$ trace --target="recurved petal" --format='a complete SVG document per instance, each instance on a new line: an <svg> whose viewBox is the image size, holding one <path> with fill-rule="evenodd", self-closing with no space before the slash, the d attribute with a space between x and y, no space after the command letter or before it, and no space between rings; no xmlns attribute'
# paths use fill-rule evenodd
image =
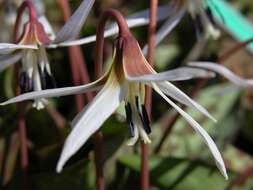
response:
<svg viewBox="0 0 253 190"><path fill-rule="evenodd" d="M19 61L22 57L23 53L22 55L22 52L19 52L15 54L9 54L0 56L0 72L7 68L8 67L14 64Z"/></svg>
<svg viewBox="0 0 253 190"><path fill-rule="evenodd" d="M207 70L195 68L185 67L182 67L178 68L163 72L152 74L144 75L133 77L128 77L128 80L133 81L147 82L156 81L179 81L188 80L196 78L207 78L214 77L215 75L215 73L207 71Z"/></svg>
<svg viewBox="0 0 253 190"><path fill-rule="evenodd" d="M57 44L61 42L62 42L75 39L79 33L84 24L85 21L95 1L96 0L83 0L79 7L77 9L74 13L62 28L57 34L54 43Z"/></svg>
<svg viewBox="0 0 253 190"><path fill-rule="evenodd" d="M185 8L183 8L179 10L174 16L170 17L166 21L157 32L155 38L155 45L158 45L166 36L170 34L170 33L178 24L182 18L185 12ZM147 44L146 44L143 49L144 56L145 55L147 54L148 46Z"/></svg>
<svg viewBox="0 0 253 190"><path fill-rule="evenodd" d="M18 44L4 43L0 43L0 54L7 54L11 53L16 50L21 49L37 49L39 48L35 45L22 45Z"/></svg>
<svg viewBox="0 0 253 190"><path fill-rule="evenodd" d="M169 82L157 82L156 85L160 88L162 92L171 97L177 101L183 104L193 108L199 111L206 116L211 119L215 122L216 122L216 119L211 116L209 112L203 107L195 101L188 96L183 92L171 83Z"/></svg>
<svg viewBox="0 0 253 190"><path fill-rule="evenodd" d="M139 27L140 26L147 25L149 22L149 10L144 10L139 12L138 12L126 18L126 22L127 22L129 28ZM96 40L96 35L91 35L93 36L89 36L76 40L67 41L59 44L59 46L63 46L80 45L89 43L97 41ZM173 13L169 10L172 10L174 7L166 5L167 6L160 6L158 7L157 16L157 21L160 21L166 18L172 14ZM116 23L114 23L106 29L104 33L104 37L109 37L117 34L118 32L118 27Z"/></svg>
<svg viewBox="0 0 253 190"><path fill-rule="evenodd" d="M227 68L225 66L218 64L210 62L191 62L187 65L198 67L205 69L207 69L215 72L221 75L233 83L239 86L246 87L253 87L253 80L251 79L243 79L235 74Z"/></svg>
<svg viewBox="0 0 253 190"><path fill-rule="evenodd" d="M23 101L28 100L33 100L45 98L56 97L65 96L75 94L79 94L84 93L89 91L93 91L98 89L102 87L104 84L107 78L107 74L105 75L96 81L93 82L85 85L83 85L72 87L59 88L36 91L28 93L22 94L13 98L12 98L7 101L0 104L1 106L9 104Z"/></svg>
<svg viewBox="0 0 253 190"><path fill-rule="evenodd" d="M225 165L222 157L216 145L212 139L204 129L189 115L185 112L173 102L154 84L153 83L153 87L157 93L163 97L173 108L177 110L177 112L181 114L184 118L190 125L200 136L208 147L212 154L218 168L222 174L225 178L226 179L228 179L228 175L227 174Z"/></svg>
<svg viewBox="0 0 253 190"><path fill-rule="evenodd" d="M57 172L61 172L64 165L70 157L78 151L83 144L87 141L90 136L96 132L110 115L115 111L122 101L124 96L124 87L122 86L114 79L114 80L106 82L107 83L94 99L82 113L77 115L78 119L74 119L73 125L74 123L73 129L67 139L64 145L63 150L57 165Z"/></svg>

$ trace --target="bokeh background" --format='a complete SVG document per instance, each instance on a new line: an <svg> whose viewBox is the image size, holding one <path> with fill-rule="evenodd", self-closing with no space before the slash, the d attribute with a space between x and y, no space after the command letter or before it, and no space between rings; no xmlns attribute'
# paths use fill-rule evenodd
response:
<svg viewBox="0 0 253 190"><path fill-rule="evenodd" d="M151 182L154 190L166 189L179 190L223 190L227 189L240 190L253 190L253 89L247 89L235 90L223 77L217 77L208 81L195 98L200 103L205 106L218 121L214 123L193 110L186 109L209 133L214 139L223 154L229 173L229 180L225 181L216 168L207 147L182 118L178 118L171 130L168 129L170 118L176 113L157 95L153 94L152 131L149 161ZM92 139L70 160L61 174L56 174L55 168L65 138L70 130L70 122L77 113L74 96L50 99L50 105L47 109L40 111L31 108L31 102L25 109L25 117L27 124L27 131L29 151L29 161L28 178L30 189L37 190L44 190L95 189L95 169L93 161L93 143ZM129 147L124 144L129 135L128 129L122 116L123 108L110 118L103 126L102 130L104 135L103 146L105 167L106 189L122 190L133 189L139 189L140 164L139 151L139 146ZM189 16L185 16L181 23L176 28L155 50L155 67L158 72L184 65L192 56L199 60L218 61L220 56L239 43L224 31L218 41L210 40L206 41L202 50L195 55L193 51L197 41L192 21ZM0 107L0 183L2 188L10 190L21 188L21 173L19 165L19 141L17 133L17 114L15 105ZM87 36L95 33L99 17L103 11L109 8L115 8L119 10L126 16L149 7L149 1L123 0L97 0L80 35ZM58 87L73 86L69 62L69 57L67 47L48 51L51 67L57 82ZM12 42L12 31L16 16L15 11L21 0L0 0L0 42ZM253 60L252 54L244 48L227 58L224 64L237 74L244 78L253 78ZM44 0L40 6L56 32L64 23L62 11L55 0ZM3 101L15 95L14 87L15 80L14 67L0 73L0 100ZM253 0L230 0L229 2L251 22L253 22ZM94 43L81 46L92 81L94 80L93 73ZM147 26L131 30L143 47L147 41ZM179 87L190 95L199 80L176 83ZM105 61L110 63L112 52L112 37L105 42ZM78 7L80 0L69 0L73 12ZM165 131L170 131L161 146L159 146ZM168 0L160 0L159 4L166 4Z"/></svg>

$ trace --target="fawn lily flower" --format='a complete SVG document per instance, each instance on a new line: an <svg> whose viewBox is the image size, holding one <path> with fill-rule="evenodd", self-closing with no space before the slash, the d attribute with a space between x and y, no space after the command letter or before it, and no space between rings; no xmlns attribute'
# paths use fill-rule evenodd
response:
<svg viewBox="0 0 253 190"><path fill-rule="evenodd" d="M200 68L209 70L217 73L224 77L234 84L240 87L246 88L253 87L253 79L244 79L240 77L235 74L230 70L224 66L220 64L209 62L191 62L187 65Z"/></svg>
<svg viewBox="0 0 253 190"><path fill-rule="evenodd" d="M222 158L214 142L204 129L189 115L176 105L170 98L170 97L182 104L189 106L199 111L209 118L214 119L208 112L208 111L168 81L175 81L186 80L198 77L210 77L213 73L206 72L200 69L194 68L180 68L160 73L156 73L148 64L135 38L129 32L127 35L118 37L116 41L116 48L114 55L113 62L107 72L100 78L96 81L89 84L75 87L52 89L35 92L26 93L9 100L1 104L2 105L33 99L44 98L82 93L102 88L90 104L85 107L83 111L78 114L72 123L73 129L67 138L57 168L59 173L69 158L78 151L83 144L87 141L89 137L97 131L105 121L117 108L123 101L125 105L126 116L131 136L127 143L129 145L134 145L140 136L145 143L150 143L149 134L151 131L148 115L144 105L145 89L145 85L149 85L183 116L192 127L203 139L209 148L215 160L218 167L224 176L227 178L225 166Z"/></svg>
<svg viewBox="0 0 253 190"><path fill-rule="evenodd" d="M19 38L15 37L16 44L6 43L0 43L0 72L17 62L21 60L22 64L19 83L20 85L21 93L44 90L45 89L55 88L55 80L52 74L47 56L46 49L49 45L57 47L59 43L73 39L77 36L81 29L94 2L94 0L84 0L76 11L69 20L56 35L55 40L50 26L45 17L38 17L35 8L31 2L32 1L25 1L20 7L18 13L15 29L15 35L17 36L20 29L19 26L22 14L27 7L30 19L25 23L22 34ZM47 102L46 99L35 99L33 106L42 110Z"/></svg>

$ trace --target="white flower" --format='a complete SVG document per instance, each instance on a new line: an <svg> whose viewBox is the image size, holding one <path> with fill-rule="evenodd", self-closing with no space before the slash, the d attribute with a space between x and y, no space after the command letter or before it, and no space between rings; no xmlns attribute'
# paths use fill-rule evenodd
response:
<svg viewBox="0 0 253 190"><path fill-rule="evenodd" d="M70 41L76 37L80 31L95 0L84 0L69 20L56 35L55 40L51 27L44 16L37 17L36 9L30 1L25 1L20 7L18 13L15 29L16 37L15 44L5 43L0 43L0 64L0 71L2 71L8 67L21 60L22 64L20 76L20 85L21 93L35 91L39 91L45 89L55 88L55 81L51 71L46 52L46 48L50 46L54 47L58 47L58 44L66 41ZM28 9L29 19L27 23L26 22L20 37L17 37L18 32L20 29L21 18L25 9ZM33 106L39 109L43 109L47 101L44 99L35 99Z"/></svg>
<svg viewBox="0 0 253 190"><path fill-rule="evenodd" d="M144 102L145 92L145 85L149 85L167 102L180 113L200 136L208 146L215 160L218 167L223 175L227 178L226 169L221 155L212 139L202 127L189 115L185 112L170 99L171 98L183 104L194 108L213 120L215 120L206 109L193 100L171 83L167 81L187 80L192 78L201 77L210 77L214 74L203 70L195 68L180 68L160 73L156 73L148 64L135 38L130 34L118 37L116 43L113 62L107 72L95 82L85 85L73 87L45 90L23 94L7 101L1 104L2 105L33 99L54 97L75 94L83 93L96 90L101 89L92 102L87 105L76 117L72 123L73 129L67 138L57 168L59 173L69 158L78 151L83 144L88 140L91 135L95 133L122 102L125 102L127 120L132 137L128 140L127 145L134 145L140 136L144 143L150 143L149 133L151 132L148 116L145 110Z"/></svg>

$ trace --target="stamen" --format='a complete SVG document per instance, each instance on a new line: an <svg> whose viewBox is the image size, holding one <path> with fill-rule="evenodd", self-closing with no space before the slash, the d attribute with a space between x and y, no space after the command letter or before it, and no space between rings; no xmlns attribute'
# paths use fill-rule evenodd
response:
<svg viewBox="0 0 253 190"><path fill-rule="evenodd" d="M46 71L45 70L46 80L46 89L51 89L56 88L57 84L56 86L56 81L54 77L52 77L54 76L50 74Z"/></svg>
<svg viewBox="0 0 253 190"><path fill-rule="evenodd" d="M144 129L147 134L150 134L151 132L150 123L146 109L144 105L142 105L142 112L140 111L139 100L138 96L136 96L135 99L135 101L138 113L141 119L143 126Z"/></svg>
<svg viewBox="0 0 253 190"><path fill-rule="evenodd" d="M135 133L134 132L134 127L132 119L132 111L130 103L129 102L125 105L126 117L127 121L131 137L134 137Z"/></svg>
<svg viewBox="0 0 253 190"><path fill-rule="evenodd" d="M151 133L150 121L149 118L147 111L144 104L143 106L142 104L142 109L143 123L144 129L148 135L149 134Z"/></svg>
<svg viewBox="0 0 253 190"><path fill-rule="evenodd" d="M26 91L27 76L25 72L22 72L20 75L19 84L21 92L21 93L25 93Z"/></svg>
<svg viewBox="0 0 253 190"><path fill-rule="evenodd" d="M47 89L51 89L56 88L56 81L54 77L50 74L48 72L45 68L44 70L40 67L39 66L39 71L40 77L42 88L43 90Z"/></svg>
<svg viewBox="0 0 253 190"><path fill-rule="evenodd" d="M19 84L21 92L21 93L25 93L33 91L33 80L29 78L29 77L26 72L22 72L20 75Z"/></svg>

